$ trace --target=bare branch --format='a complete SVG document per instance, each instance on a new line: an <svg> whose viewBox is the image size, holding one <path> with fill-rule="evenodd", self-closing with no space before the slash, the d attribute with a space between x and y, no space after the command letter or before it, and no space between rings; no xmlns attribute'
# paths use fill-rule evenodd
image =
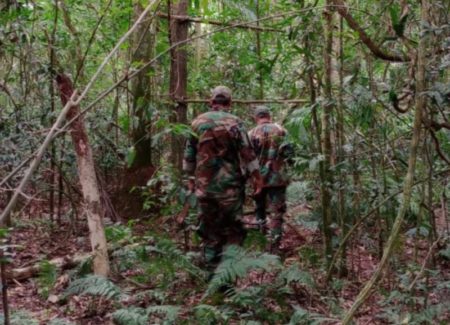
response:
<svg viewBox="0 0 450 325"><path fill-rule="evenodd" d="M183 22L190 22L206 24L221 26L232 26L243 29L252 30L272 32L283 32L283 30L272 28L264 27L249 25L242 25L234 26L237 24L234 22L223 22L215 20L212 20L201 17L194 17L178 15L170 15L170 19L180 20ZM161 12L157 12L157 16L161 18L168 19L168 14Z"/></svg>
<svg viewBox="0 0 450 325"><path fill-rule="evenodd" d="M334 7L342 17L346 20L348 24L353 30L357 32L362 42L368 47L372 54L379 58L387 61L398 62L407 62L411 60L407 57L401 56L394 54L385 52L377 46L374 42L363 29L353 17L350 13L349 9L346 5L343 0L332 0L334 4L333 8Z"/></svg>

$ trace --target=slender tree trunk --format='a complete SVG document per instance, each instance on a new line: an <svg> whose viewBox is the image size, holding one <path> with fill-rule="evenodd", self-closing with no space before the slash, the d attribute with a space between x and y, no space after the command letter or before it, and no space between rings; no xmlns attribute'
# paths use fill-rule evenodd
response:
<svg viewBox="0 0 450 325"><path fill-rule="evenodd" d="M175 48L170 51L171 62L170 67L170 78L169 93L172 100L176 103L174 113L171 119L172 123L187 123L187 104L181 101L187 97L187 49L183 46ZM179 20L173 20L169 18L169 39L170 45L186 40L188 36L188 26L187 22ZM180 171L182 164L183 140L178 136L172 135L171 143L172 147L171 154L171 160ZM188 0L175 0L169 2L169 15L176 15L187 16Z"/></svg>
<svg viewBox="0 0 450 325"><path fill-rule="evenodd" d="M110 271L107 248L107 244L102 220L104 215L104 210L101 201L100 192L96 175L92 151L88 140L88 136L85 127L83 118L81 115L71 126L71 135L77 158L78 173L84 200L84 212L86 213L90 235L91 246L94 259L93 260L94 273L98 275L108 276ZM64 106L70 98L73 92L73 88L72 81L65 74L59 74L56 78L60 93L61 100ZM80 114L80 109L78 105L70 108L66 118L69 120Z"/></svg>
<svg viewBox="0 0 450 325"><path fill-rule="evenodd" d="M344 52L343 45L344 47L343 34L344 30L343 19L341 16L339 22L339 43L338 50L339 56L338 73L339 85L338 104L336 112L336 126L337 158L336 162L338 166L342 166L344 159L344 145L345 141L344 126L344 84L343 80L344 76ZM346 183L346 172L342 170L342 167L338 167L339 182L338 197L338 219L340 224L341 234L341 239L344 238L348 230L349 226L347 218L347 213L345 207L345 192L344 187ZM347 274L347 258L346 260L347 253L346 246L343 247L339 268L339 275Z"/></svg>
<svg viewBox="0 0 450 325"><path fill-rule="evenodd" d="M53 223L54 218L55 206L55 195L56 173L56 144L52 142L51 149L51 154L52 158L50 164L51 175L50 180L49 207L49 211L50 219ZM49 57L51 73L55 70L55 55L54 51L55 43L55 37L57 25L58 13L58 2L59 1L55 0L54 11L54 24L51 36L49 40ZM55 95L54 82L52 76L49 79L50 109L52 115L51 120L51 125L53 125L54 121L53 115L55 110Z"/></svg>
<svg viewBox="0 0 450 325"><path fill-rule="evenodd" d="M331 59L333 35L333 14L329 7L324 10L325 22L325 45L324 49L325 77L324 90L326 101L322 110L321 120L322 124L321 143L322 153L324 157L323 166L324 164L324 190L322 195L323 217L323 227L325 251L327 266L331 260L333 254L332 249L332 231L330 227L332 223L332 219L331 194L333 190L333 178L330 170L332 149L331 144L331 129L330 125L331 115L333 109L332 86L332 64Z"/></svg>
<svg viewBox="0 0 450 325"><path fill-rule="evenodd" d="M260 31L256 29L256 48L258 60L258 70L259 76L258 74L259 84L259 98L262 99L264 98L264 82L262 68L262 55ZM259 28L260 8L260 0L256 0L256 16L258 20L257 20L256 24Z"/></svg>
<svg viewBox="0 0 450 325"><path fill-rule="evenodd" d="M138 122L136 127L132 131L133 142L136 150L136 155L131 167L134 168L147 167L152 165L151 146L151 126L150 110L152 79L150 74L152 68L148 67L139 73L136 78L132 81L132 88L133 98L132 107L133 115L137 118ZM151 26L152 22L142 22L136 30L132 41L133 47L132 62L136 64L144 63L150 60L153 55L154 36L151 31ZM141 15L144 9L140 3L136 2L134 6L134 15L136 20Z"/></svg>
<svg viewBox="0 0 450 325"><path fill-rule="evenodd" d="M350 309L343 318L342 325L348 325L352 320L356 312L369 296L373 292L373 288L379 280L385 267L386 267L390 258L407 210L409 209L412 193L417 155L418 148L421 136L422 117L426 104L426 80L425 82L426 68L427 37L425 29L423 34L420 39L418 49L417 67L416 88L416 106L413 129L413 133L410 148L410 152L408 164L408 170L405 178L403 192L403 198L396 219L394 223L383 253L382 259L370 279L359 293ZM428 23L428 15L429 5L427 0L422 0L421 19L424 23Z"/></svg>

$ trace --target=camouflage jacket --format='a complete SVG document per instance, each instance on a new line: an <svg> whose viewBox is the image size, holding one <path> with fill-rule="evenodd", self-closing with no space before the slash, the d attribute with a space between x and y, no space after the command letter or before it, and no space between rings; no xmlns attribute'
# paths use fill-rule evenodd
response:
<svg viewBox="0 0 450 325"><path fill-rule="evenodd" d="M196 197L231 197L242 190L246 177L254 173L258 173L259 167L255 154L248 138L247 132L241 120L235 116L223 111L210 111L198 116L192 123L192 128L197 137L192 136L187 140L184 155L183 166L183 170L189 174L195 176L196 188Z"/></svg>
<svg viewBox="0 0 450 325"><path fill-rule="evenodd" d="M293 149L287 140L287 131L277 123L265 122L252 129L249 133L250 140L253 146L260 165L260 172L264 182L264 187L271 187L288 186L289 180L285 166L287 161L293 156Z"/></svg>

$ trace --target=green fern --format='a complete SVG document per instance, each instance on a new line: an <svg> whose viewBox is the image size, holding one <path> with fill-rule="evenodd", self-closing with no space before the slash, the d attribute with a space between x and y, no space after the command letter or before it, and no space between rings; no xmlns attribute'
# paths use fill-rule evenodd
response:
<svg viewBox="0 0 450 325"><path fill-rule="evenodd" d="M214 293L222 286L233 283L239 278L243 278L251 269L260 269L268 271L281 266L280 261L278 256L265 253L253 253L246 250L239 246L231 245L224 251L222 261L217 268L212 279L209 284L205 297Z"/></svg>
<svg viewBox="0 0 450 325"><path fill-rule="evenodd" d="M194 277L204 282L206 279L206 272L192 263L192 262L171 240L167 239L159 239L156 244L154 249L159 254L163 261L173 265L173 269L175 270L175 266L181 268L187 272Z"/></svg>
<svg viewBox="0 0 450 325"><path fill-rule="evenodd" d="M165 317L163 324L174 324L178 316L179 310L180 312L180 307L171 305L156 305L154 306L148 307L146 310L149 315L153 314L157 314L159 315L163 314Z"/></svg>
<svg viewBox="0 0 450 325"><path fill-rule="evenodd" d="M75 271L70 273L73 275L75 275L78 277L83 277L92 273L93 267L92 269L93 261L93 257L89 257L85 259L73 270Z"/></svg>
<svg viewBox="0 0 450 325"><path fill-rule="evenodd" d="M296 306L293 315L292 315L290 320L289 325L318 325L323 324L330 321L334 322L338 321L336 319L332 319L316 313L312 313L300 307Z"/></svg>
<svg viewBox="0 0 450 325"><path fill-rule="evenodd" d="M227 309L223 311L215 306L204 304L200 304L194 308L195 317L197 321L201 324L210 325L208 324L226 323L229 319L232 313Z"/></svg>
<svg viewBox="0 0 450 325"><path fill-rule="evenodd" d="M155 305L145 309L143 308L133 307L120 309L116 311L111 315L115 323L119 325L145 325L149 323L149 315L157 314L165 317L162 324L172 324L176 322L180 308L181 307L169 305Z"/></svg>
<svg viewBox="0 0 450 325"><path fill-rule="evenodd" d="M103 277L95 275L89 275L89 276L75 280L70 285L66 290L64 297L72 295L87 295L100 296L104 297L108 299L114 299L118 298L121 294L120 288L107 279Z"/></svg>
<svg viewBox="0 0 450 325"><path fill-rule="evenodd" d="M39 293L45 298L47 298L51 289L54 285L57 279L57 275L58 275L56 266L45 259L44 261L40 262L39 265L39 277L38 275Z"/></svg>
<svg viewBox="0 0 450 325"><path fill-rule="evenodd" d="M164 303L168 297L168 293L164 291L156 289L151 289L153 290L148 290L140 291L135 293L134 298L138 301L155 301L159 303L164 304Z"/></svg>
<svg viewBox="0 0 450 325"><path fill-rule="evenodd" d="M135 268L137 264L148 263L149 259L150 246L141 245L137 247L124 247L115 251L112 256L114 262L114 266L118 269L119 273L132 268Z"/></svg>
<svg viewBox="0 0 450 325"><path fill-rule="evenodd" d="M144 325L148 324L148 315L147 311L143 308L131 307L133 308L126 308L120 309L111 314L115 324L122 325Z"/></svg>
<svg viewBox="0 0 450 325"><path fill-rule="evenodd" d="M287 286L293 282L296 282L310 288L315 288L316 286L313 276L308 272L300 270L300 266L297 262L282 271L278 276L278 280L285 282Z"/></svg>
<svg viewBox="0 0 450 325"><path fill-rule="evenodd" d="M10 316L10 324L13 325L38 325L39 323L31 313L27 311L18 309L20 310L18 310L14 311ZM0 314L0 323L3 324L5 322L3 314Z"/></svg>
<svg viewBox="0 0 450 325"><path fill-rule="evenodd" d="M260 307L263 299L264 299L266 292L263 287L259 286L252 286L242 289L238 289L233 292L230 298L231 302L236 305L242 307L254 309L258 308L259 305Z"/></svg>

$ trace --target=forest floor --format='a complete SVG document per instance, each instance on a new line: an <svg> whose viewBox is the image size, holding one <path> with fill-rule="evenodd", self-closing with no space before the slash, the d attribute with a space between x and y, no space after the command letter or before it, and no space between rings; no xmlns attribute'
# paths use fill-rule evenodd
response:
<svg viewBox="0 0 450 325"><path fill-rule="evenodd" d="M8 289L10 311L19 318L28 319L22 324L48 324L53 319L62 319L79 324L112 324L110 313L114 306L107 299L93 298L82 296L73 296L66 300L60 298L68 284L70 270L56 272L50 282L46 283L45 274L39 273L21 280L15 280L10 283ZM320 230L302 226L288 219L284 226L284 236L282 244L285 266L297 262L309 269L310 273L318 276L313 277L321 290L314 292L299 288L295 303L312 312L324 315L332 315L327 295L338 299L341 308L349 309L361 287L370 276L378 263L376 249L360 244L351 244L348 255L348 274L341 285L329 290L324 282L324 271L318 272L317 266L303 262L304 255L298 253L303 247L312 252L321 250ZM33 220L20 221L11 234L12 245L17 245L12 264L7 268L25 268L61 257L68 258L82 254L88 254L90 250L87 225L83 221L54 225L49 232L50 223ZM383 296L377 293L372 296L359 313L357 324L386 324L379 319ZM126 281L137 270L128 270L113 276L113 282L128 290L133 296L155 286L151 283L144 284ZM274 279L274 275L251 272L248 277L238 283L239 287L244 288L256 283L270 282ZM182 247L184 240L183 232L177 230L173 223L169 228L151 229L174 240ZM199 303L203 292L194 292L184 296L183 309L189 310ZM181 292L189 292L192 283L183 280L180 285L171 288L168 294L175 296ZM145 221L133 223L133 232L137 237L146 233L149 223ZM413 241L408 239L403 247L403 258L413 258L415 249ZM426 254L428 245L424 242L416 248L419 264ZM383 279L382 286L387 291L395 287L394 279L389 276ZM306 206L298 206L290 212L308 214L310 209ZM445 273L444 278L450 280L448 263L440 268ZM431 301L442 299L442 297L430 294L427 298ZM324 324L339 324L331 319ZM130 305L137 302L131 300ZM93 300L97 299L94 305ZM272 308L269 303L268 308Z"/></svg>

